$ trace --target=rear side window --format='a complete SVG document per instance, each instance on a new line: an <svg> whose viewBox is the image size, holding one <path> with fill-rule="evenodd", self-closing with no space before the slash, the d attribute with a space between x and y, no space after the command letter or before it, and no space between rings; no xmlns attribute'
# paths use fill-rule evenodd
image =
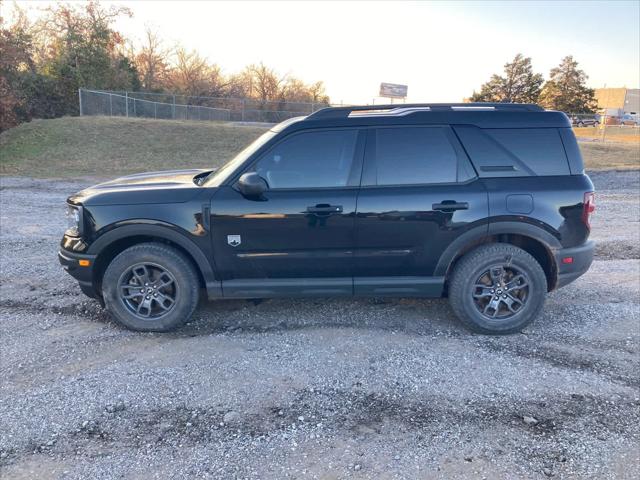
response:
<svg viewBox="0 0 640 480"><path fill-rule="evenodd" d="M523 129L482 129L470 126L463 126L454 128L481 177L568 175L570 173L567 159L561 138L557 129L553 128Z"/></svg>
<svg viewBox="0 0 640 480"><path fill-rule="evenodd" d="M458 156L444 128L438 127L404 127L402 128L381 128L376 130L375 153L375 184L382 185L453 183L457 181Z"/></svg>

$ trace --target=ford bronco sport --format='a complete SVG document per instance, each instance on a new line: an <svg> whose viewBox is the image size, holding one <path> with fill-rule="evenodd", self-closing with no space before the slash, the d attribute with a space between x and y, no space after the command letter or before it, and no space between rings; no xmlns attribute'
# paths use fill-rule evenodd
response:
<svg viewBox="0 0 640 480"><path fill-rule="evenodd" d="M589 219L595 207L592 181L584 173L582 158L567 115L533 105L517 104L410 104L385 106L327 108L302 118L293 118L270 129L219 170L182 170L131 175L88 188L68 198L68 213L71 223L62 240L59 258L66 270L78 280L83 293L100 300L120 324L140 331L169 331L189 320L203 290L210 299L298 296L389 296L448 297L456 316L469 328L480 333L503 334L519 331L540 314L546 293L573 281L589 268L593 255Z"/></svg>

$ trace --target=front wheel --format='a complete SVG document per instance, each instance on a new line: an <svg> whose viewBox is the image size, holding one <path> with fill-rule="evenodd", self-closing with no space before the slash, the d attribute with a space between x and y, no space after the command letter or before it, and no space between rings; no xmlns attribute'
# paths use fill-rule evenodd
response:
<svg viewBox="0 0 640 480"><path fill-rule="evenodd" d="M199 283L197 274L192 264L182 253L171 247L157 243L145 243L128 248L115 257L107 268L102 281L103 296L107 308L117 321L128 328L139 331L166 332L179 327L191 317L198 303L199 297Z"/></svg>
<svg viewBox="0 0 640 480"><path fill-rule="evenodd" d="M546 276L540 264L526 251L509 244L493 244L481 246L463 256L454 269L451 279L449 291L449 300L456 315L464 325L475 332L487 334L508 334L520 331L538 316L543 306L547 290Z"/></svg>

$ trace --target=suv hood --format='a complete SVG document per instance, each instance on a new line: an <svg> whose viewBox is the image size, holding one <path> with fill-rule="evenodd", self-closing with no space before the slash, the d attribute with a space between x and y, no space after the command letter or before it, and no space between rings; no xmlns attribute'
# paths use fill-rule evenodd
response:
<svg viewBox="0 0 640 480"><path fill-rule="evenodd" d="M162 203L178 203L185 202L191 199L200 191L201 187L194 182L195 177L211 172L213 170L201 169L191 169L187 170L175 170L143 173L126 176L92 186L73 195L67 200L71 203L79 203L87 205L145 204Z"/></svg>

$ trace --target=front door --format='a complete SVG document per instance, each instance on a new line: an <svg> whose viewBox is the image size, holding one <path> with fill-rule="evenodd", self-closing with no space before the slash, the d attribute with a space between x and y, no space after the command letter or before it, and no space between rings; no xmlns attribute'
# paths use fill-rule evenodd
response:
<svg viewBox="0 0 640 480"><path fill-rule="evenodd" d="M223 186L213 197L211 203L211 227L215 265L222 280L223 296L240 297L325 294L330 295L352 295L353 255L355 243L354 230L356 204L364 147L364 134L355 129L313 130L290 134L255 161L245 171L255 171L267 181L269 189L261 198L246 198L233 186Z"/></svg>

